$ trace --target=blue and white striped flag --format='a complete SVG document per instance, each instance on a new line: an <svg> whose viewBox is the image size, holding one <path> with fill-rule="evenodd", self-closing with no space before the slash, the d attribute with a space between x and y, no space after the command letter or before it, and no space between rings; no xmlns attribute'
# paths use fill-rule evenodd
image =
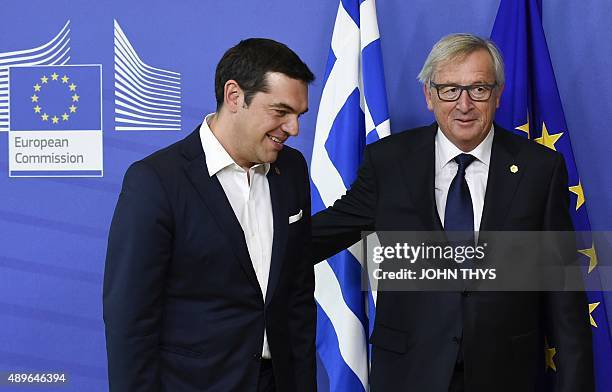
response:
<svg viewBox="0 0 612 392"><path fill-rule="evenodd" d="M390 134L390 127L381 52L375 0L341 0L338 8L317 119L311 165L313 213L324 209L344 194L356 177L365 145ZM317 350L321 366L325 371L327 377L319 377L319 391L347 392L368 391L368 338L370 334L374 311L374 297L361 290L361 264L357 256L361 254L360 243L315 266L316 287L315 294L318 309Z"/></svg>

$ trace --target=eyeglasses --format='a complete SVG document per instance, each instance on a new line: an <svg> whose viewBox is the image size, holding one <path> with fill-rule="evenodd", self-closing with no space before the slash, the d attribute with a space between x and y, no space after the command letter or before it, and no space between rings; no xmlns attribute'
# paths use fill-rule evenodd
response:
<svg viewBox="0 0 612 392"><path fill-rule="evenodd" d="M431 81L430 82L430 86L436 89L439 99L446 102L453 102L458 101L464 89L467 92L471 100L479 102L487 101L491 96L492 91L497 85L497 83L489 84L478 84L465 86L456 84L437 84Z"/></svg>

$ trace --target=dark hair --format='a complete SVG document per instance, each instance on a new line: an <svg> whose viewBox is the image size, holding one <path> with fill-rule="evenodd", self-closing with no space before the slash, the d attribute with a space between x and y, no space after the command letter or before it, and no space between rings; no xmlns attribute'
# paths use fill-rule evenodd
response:
<svg viewBox="0 0 612 392"><path fill-rule="evenodd" d="M244 100L246 105L250 104L253 96L258 92L267 92L267 87L266 73L271 72L281 73L293 79L300 80L308 84L314 80L314 76L306 64L299 58L297 54L285 45L271 39L255 38L250 38L241 41L235 46L226 51L217 66L215 74L215 92L218 111L224 103L224 85L229 80L235 80L245 94Z"/></svg>

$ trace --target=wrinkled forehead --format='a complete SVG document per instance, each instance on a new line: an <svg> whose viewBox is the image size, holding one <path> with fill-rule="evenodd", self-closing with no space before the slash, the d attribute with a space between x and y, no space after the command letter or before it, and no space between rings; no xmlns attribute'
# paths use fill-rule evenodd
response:
<svg viewBox="0 0 612 392"><path fill-rule="evenodd" d="M437 76L443 74L456 73L460 73L464 74L470 72L481 74L489 74L486 76L496 78L494 63L491 54L485 49L477 49L467 52L461 52L440 61L434 65L432 75L432 80L443 81L438 80Z"/></svg>

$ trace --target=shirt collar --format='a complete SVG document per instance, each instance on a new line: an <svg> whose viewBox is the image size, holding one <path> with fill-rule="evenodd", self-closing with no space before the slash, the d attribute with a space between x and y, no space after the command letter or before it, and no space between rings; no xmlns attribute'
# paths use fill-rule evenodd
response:
<svg viewBox="0 0 612 392"><path fill-rule="evenodd" d="M465 152L454 145L438 127L438 129L435 140L440 160L438 160L441 169L443 167L451 161L458 155ZM490 162L491 152L494 133L494 127L492 124L491 129L483 141L471 151L467 152L483 163L488 166Z"/></svg>
<svg viewBox="0 0 612 392"><path fill-rule="evenodd" d="M199 132L202 145L205 156L208 171L210 178L222 170L230 166L236 169L245 172L232 158L213 133L209 126L208 121L215 113L209 113L205 118L200 127ZM261 164L253 165L252 169L263 167L266 176L270 168L270 163L265 163Z"/></svg>

